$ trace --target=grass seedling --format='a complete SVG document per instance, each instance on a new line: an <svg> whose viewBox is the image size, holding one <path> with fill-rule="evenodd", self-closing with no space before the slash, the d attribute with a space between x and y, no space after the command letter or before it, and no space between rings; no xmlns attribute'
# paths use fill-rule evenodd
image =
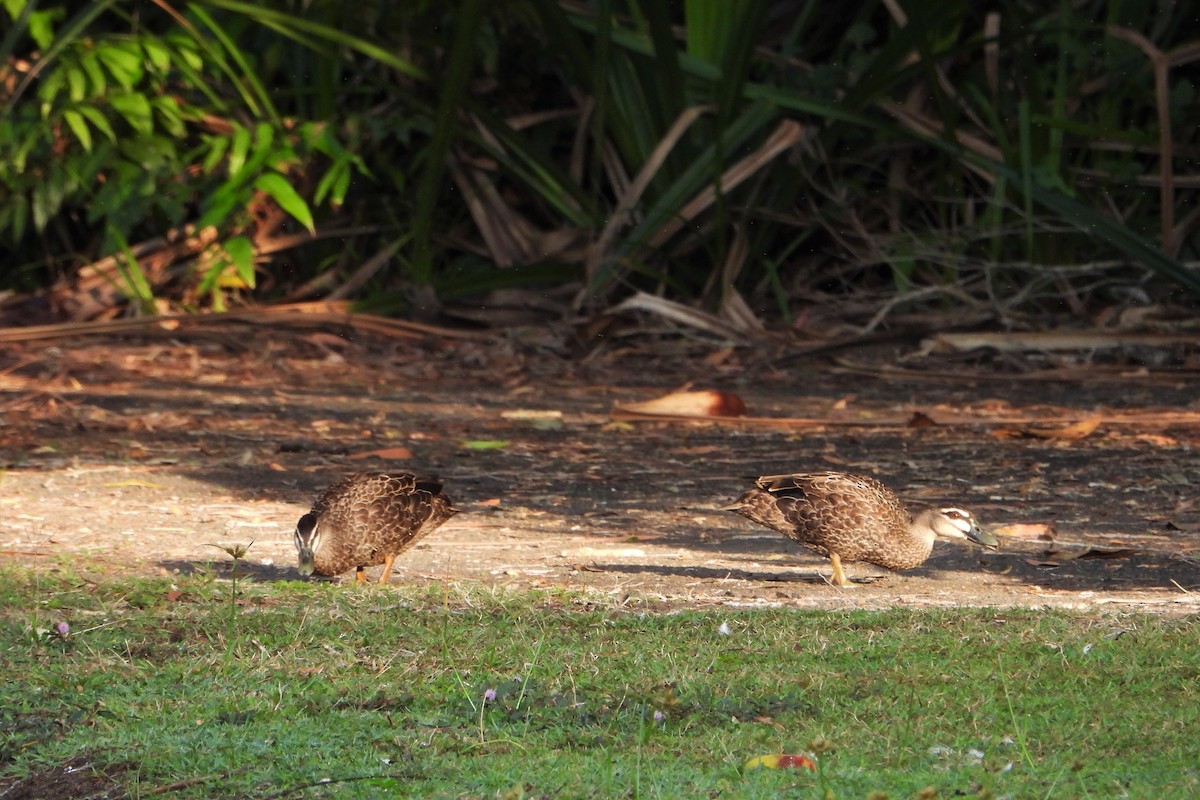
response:
<svg viewBox="0 0 1200 800"><path fill-rule="evenodd" d="M238 566L240 562L247 554L255 540L251 540L247 545L225 545L209 544L205 546L215 547L227 553L233 560L230 576L231 582L229 618L229 637L232 642L237 613L236 605L237 595Z"/></svg>

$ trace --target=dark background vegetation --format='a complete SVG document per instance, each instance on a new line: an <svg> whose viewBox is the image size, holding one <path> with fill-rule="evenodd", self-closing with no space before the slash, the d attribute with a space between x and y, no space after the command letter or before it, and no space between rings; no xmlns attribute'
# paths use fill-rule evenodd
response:
<svg viewBox="0 0 1200 800"><path fill-rule="evenodd" d="M500 296L572 316L609 307L637 290L690 303L742 325L784 321L835 302L842 316L876 323L891 309L930 309L962 322L1033 328L1064 312L1085 320L1133 304L1181 302L1198 289L1197 76L1200 47L1192 5L1161 0L964 3L900 0L848 2L483 0L343 3L131 0L84 3L7 0L0 4L0 273L11 322L221 309L244 303L353 298L358 308L427 318L448 312L482 321Z"/></svg>

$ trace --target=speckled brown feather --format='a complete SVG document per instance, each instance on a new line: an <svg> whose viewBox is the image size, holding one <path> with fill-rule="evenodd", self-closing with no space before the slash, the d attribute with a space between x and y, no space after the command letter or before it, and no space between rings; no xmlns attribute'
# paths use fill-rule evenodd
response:
<svg viewBox="0 0 1200 800"><path fill-rule="evenodd" d="M318 548L314 552L316 573L328 576L338 575L353 568L383 564L389 554L395 556L413 545L456 513L439 480L402 473L362 473L351 476L332 485L316 500L310 513L317 515L321 535Z"/></svg>
<svg viewBox="0 0 1200 800"><path fill-rule="evenodd" d="M932 539L921 539L910 534L912 514L888 487L873 478L834 472L759 477L756 485L729 508L766 527L779 531L800 544L826 556L836 554L844 561L864 561L893 570L906 570L922 564L931 553Z"/></svg>

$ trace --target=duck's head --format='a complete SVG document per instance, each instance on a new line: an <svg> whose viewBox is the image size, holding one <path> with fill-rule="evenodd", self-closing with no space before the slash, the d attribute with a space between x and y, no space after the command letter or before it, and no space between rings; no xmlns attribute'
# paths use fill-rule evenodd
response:
<svg viewBox="0 0 1200 800"><path fill-rule="evenodd" d="M937 537L955 539L966 539L989 549L998 549L999 543L995 536L983 529L973 515L967 511L956 507L928 508L922 515L926 517L924 521Z"/></svg>
<svg viewBox="0 0 1200 800"><path fill-rule="evenodd" d="M309 513L301 516L294 533L294 542L298 550L299 566L299 573L305 577L312 575L315 569L315 551L318 547L320 542L320 535L317 514Z"/></svg>

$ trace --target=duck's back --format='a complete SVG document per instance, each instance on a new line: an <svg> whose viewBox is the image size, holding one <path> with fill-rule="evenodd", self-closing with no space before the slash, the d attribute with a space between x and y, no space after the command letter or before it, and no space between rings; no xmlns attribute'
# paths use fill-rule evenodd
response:
<svg viewBox="0 0 1200 800"><path fill-rule="evenodd" d="M825 555L835 552L846 561L864 561L895 570L909 569L922 563L929 555L931 543L915 539L909 532L912 517L906 507L890 489L873 478L836 472L822 472L764 477L738 501L738 512L758 523L781 532L803 545Z"/></svg>
<svg viewBox="0 0 1200 800"><path fill-rule="evenodd" d="M316 570L322 574L338 574L354 567L383 564L386 556L399 554L456 513L449 499L443 494L441 481L407 474L362 473L337 482L318 498L312 509L322 528L322 543L316 555Z"/></svg>

